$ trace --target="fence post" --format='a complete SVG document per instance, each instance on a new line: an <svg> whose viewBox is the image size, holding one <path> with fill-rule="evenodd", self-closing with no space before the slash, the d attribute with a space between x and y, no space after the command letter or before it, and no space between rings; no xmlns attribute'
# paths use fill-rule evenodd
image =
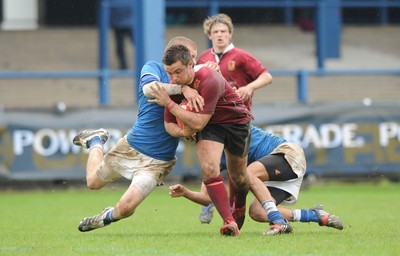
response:
<svg viewBox="0 0 400 256"><path fill-rule="evenodd" d="M109 70L108 41L108 31L110 15L110 4L108 0L102 0L100 4L100 8L98 12L99 34L99 72L100 70L99 79L99 97L101 105L105 105L109 104Z"/></svg>
<svg viewBox="0 0 400 256"><path fill-rule="evenodd" d="M214 0L210 0L208 4L208 15L211 16L218 14L219 12L220 7L218 1ZM211 40L209 40L206 36L206 42L208 46L208 48L212 48L212 44Z"/></svg>
<svg viewBox="0 0 400 256"><path fill-rule="evenodd" d="M324 63L326 58L340 58L340 49L341 27L341 9L340 11L341 4L341 0L322 0L317 4L316 15L316 39L318 67L320 69L324 69Z"/></svg>
<svg viewBox="0 0 400 256"><path fill-rule="evenodd" d="M219 12L220 7L218 1L214 0L212 0L210 1L209 2L208 15L211 16L218 14Z"/></svg>
<svg viewBox="0 0 400 256"><path fill-rule="evenodd" d="M293 19L294 13L293 9L292 5L293 6L290 0L285 0L283 5L284 7L284 23L285 25L289 25L293 24Z"/></svg>
<svg viewBox="0 0 400 256"><path fill-rule="evenodd" d="M315 20L316 28L316 45L317 61L317 65L319 69L324 69L325 67L326 49L325 44L326 46L326 38L324 34L326 20L325 9L325 3L324 1L320 1L317 6L316 11L316 22Z"/></svg>
<svg viewBox="0 0 400 256"><path fill-rule="evenodd" d="M299 70L298 74L297 75L298 97L298 101L302 103L307 103L308 101L308 72L305 70Z"/></svg>
<svg viewBox="0 0 400 256"><path fill-rule="evenodd" d="M165 0L154 0L150 1L140 0L136 0L134 3L134 11L135 27L134 31L135 35L135 64L136 76L135 83L139 83L142 66L149 60L159 61L161 62L164 49L165 25L164 21L165 13ZM136 98L138 101L138 90L139 86L136 86Z"/></svg>
<svg viewBox="0 0 400 256"><path fill-rule="evenodd" d="M388 21L388 15L387 4L387 0L382 0L381 3L382 1L380 8L379 7L380 21L381 25L387 25Z"/></svg>

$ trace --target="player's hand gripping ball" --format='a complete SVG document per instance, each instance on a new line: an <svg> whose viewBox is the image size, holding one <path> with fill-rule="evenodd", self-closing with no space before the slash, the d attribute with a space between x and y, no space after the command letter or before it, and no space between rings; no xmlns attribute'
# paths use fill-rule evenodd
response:
<svg viewBox="0 0 400 256"><path fill-rule="evenodd" d="M188 105L188 101L186 100L185 100L180 103L180 107L183 108L183 109L191 112L195 112L195 109ZM184 124L180 119L176 117L176 120L179 127L184 128L185 125Z"/></svg>

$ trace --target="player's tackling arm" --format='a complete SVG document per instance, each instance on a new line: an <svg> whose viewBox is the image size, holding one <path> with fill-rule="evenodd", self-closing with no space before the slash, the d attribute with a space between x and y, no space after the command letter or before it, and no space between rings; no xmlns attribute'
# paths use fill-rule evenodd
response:
<svg viewBox="0 0 400 256"><path fill-rule="evenodd" d="M143 92L146 97L153 97L153 91L150 86L154 86L157 82L161 87L163 87L168 95L177 95L182 94L182 85L172 84L163 83L155 81L151 81L153 82L148 83L143 86Z"/></svg>
<svg viewBox="0 0 400 256"><path fill-rule="evenodd" d="M197 192L190 190L184 186L180 184L176 184L169 187L170 191L169 194L170 194L172 198L181 197L183 197L182 196L195 203L200 204L204 206L206 206L212 202L208 194L201 192Z"/></svg>
<svg viewBox="0 0 400 256"><path fill-rule="evenodd" d="M194 107L195 111L198 112L203 109L204 105L204 100L202 96L194 89L186 85L168 84L155 81L152 81L152 82L145 84L142 89L145 96L154 98L154 92L152 88L154 86L157 84L162 88L165 90L168 95L178 95L183 94L183 95L189 103L190 105Z"/></svg>
<svg viewBox="0 0 400 256"><path fill-rule="evenodd" d="M187 126L186 126L183 128L179 127L176 123L165 121L164 122L164 126L168 134L169 134L174 137L183 137L188 140L194 140L194 138L192 137L195 133L196 131Z"/></svg>
<svg viewBox="0 0 400 256"><path fill-rule="evenodd" d="M167 104L166 106L169 111L176 117L180 119L186 126L190 127L193 131L197 132L200 131L206 126L212 115L210 114L200 114L188 111L187 111L182 108L177 104L172 102L171 104Z"/></svg>
<svg viewBox="0 0 400 256"><path fill-rule="evenodd" d="M187 111L180 107L179 105L172 101L165 91L165 89L161 87L157 82L155 85L151 87L153 91L154 99L148 100L148 102L154 102L162 106L167 108L175 117L179 118L182 122L186 124L192 129L196 131L201 131L211 118L212 114L200 114Z"/></svg>

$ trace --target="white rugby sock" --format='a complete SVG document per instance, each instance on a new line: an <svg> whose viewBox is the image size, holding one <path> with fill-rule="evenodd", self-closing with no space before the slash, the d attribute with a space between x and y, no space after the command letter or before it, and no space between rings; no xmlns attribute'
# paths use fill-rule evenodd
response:
<svg viewBox="0 0 400 256"><path fill-rule="evenodd" d="M294 209L293 211L292 209L293 217L293 222L297 222L300 221L301 215L301 209Z"/></svg>

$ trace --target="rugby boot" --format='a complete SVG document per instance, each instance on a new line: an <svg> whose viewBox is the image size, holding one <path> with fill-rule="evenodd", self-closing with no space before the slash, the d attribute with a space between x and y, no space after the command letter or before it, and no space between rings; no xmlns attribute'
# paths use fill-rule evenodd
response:
<svg viewBox="0 0 400 256"><path fill-rule="evenodd" d="M331 214L326 211L325 210L323 206L324 205L317 205L310 209L316 211L319 220L318 222L320 226L324 226L331 227L336 229L343 230L343 223L341 219L337 216Z"/></svg>
<svg viewBox="0 0 400 256"><path fill-rule="evenodd" d="M84 148L88 149L89 147L88 142L92 139L96 137L96 136L100 138L103 143L105 143L108 139L109 135L108 131L102 128L95 130L86 130L82 131L76 135L73 139L73 144L78 145L76 146L81 146Z"/></svg>
<svg viewBox="0 0 400 256"><path fill-rule="evenodd" d="M95 229L101 228L109 224L110 223L106 224L105 225L104 220L107 214L115 208L113 207L106 207L100 214L94 215L95 216L85 218L80 222L79 227L78 226L79 231L84 232L91 231Z"/></svg>

